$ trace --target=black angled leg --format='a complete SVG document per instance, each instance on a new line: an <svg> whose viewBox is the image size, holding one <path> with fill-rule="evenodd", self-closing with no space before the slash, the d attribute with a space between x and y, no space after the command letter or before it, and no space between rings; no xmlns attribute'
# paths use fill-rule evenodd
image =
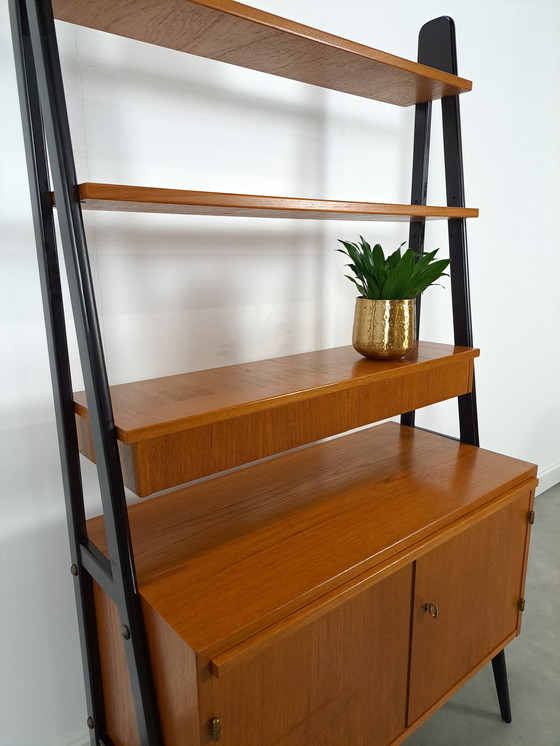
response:
<svg viewBox="0 0 560 746"><path fill-rule="evenodd" d="M504 722L508 723L512 722L506 664L505 655L505 651L503 650L492 659L492 664L497 693L499 702L501 718Z"/></svg>
<svg viewBox="0 0 560 746"><path fill-rule="evenodd" d="M112 746L107 730L92 583L97 582L117 607L136 715L139 746L160 746L163 742L135 571L127 508L95 296L80 203L52 9L50 0L9 0L23 127L50 360L70 543L86 689L87 721L92 746ZM88 539L82 488L64 310L53 211L49 172L52 179L74 323L88 403L110 559L106 558Z"/></svg>

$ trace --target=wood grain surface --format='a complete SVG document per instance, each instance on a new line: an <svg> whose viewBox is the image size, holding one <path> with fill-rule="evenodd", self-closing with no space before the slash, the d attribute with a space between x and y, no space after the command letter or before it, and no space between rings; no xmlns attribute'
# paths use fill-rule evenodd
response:
<svg viewBox="0 0 560 746"><path fill-rule="evenodd" d="M489 651L477 666L470 670L459 680L457 684L445 693L440 699L409 727L406 730L399 739L388 746L404 746L407 738L425 722L446 702L470 680L475 675L491 662L494 657L510 642L515 638L515 633L504 640L499 646L494 649ZM495 718L499 717L497 710L496 711Z"/></svg>
<svg viewBox="0 0 560 746"><path fill-rule="evenodd" d="M419 342L417 349L404 360L385 362L364 359L349 346L115 386L111 390L117 436L120 441L125 484L140 497L348 430L469 392L472 385L473 360L479 350ZM94 455L87 425L86 395L82 392L75 395L81 453L93 460Z"/></svg>
<svg viewBox="0 0 560 746"><path fill-rule="evenodd" d="M520 613L518 605L524 575L525 547L529 528L527 515L532 497L531 490L525 489L507 507L417 560L416 564L408 725L412 724L484 659L488 652L500 646L516 632ZM440 612L435 619L423 609L425 603L436 604Z"/></svg>
<svg viewBox="0 0 560 746"><path fill-rule="evenodd" d="M117 608L113 602L95 582L94 593L99 644L100 660L103 685L103 697L107 727L115 746L141 746L138 730L124 647L125 642L120 633L121 625Z"/></svg>
<svg viewBox="0 0 560 746"><path fill-rule="evenodd" d="M230 668L228 674L212 681L215 715L221 719L223 746L246 744L262 746L299 746L307 743L328 746L385 746L402 733L405 726L412 572L409 565L265 649L259 656Z"/></svg>
<svg viewBox="0 0 560 746"><path fill-rule="evenodd" d="M470 218L478 217L478 210L471 208L337 201L207 192L172 189L93 183L79 184L79 193L83 209L95 210L186 214L191 215L202 215L302 219L385 221L418 221L426 219Z"/></svg>
<svg viewBox="0 0 560 746"><path fill-rule="evenodd" d="M535 482L535 466L428 433L387 423L279 457L133 506L129 511L141 595L194 650L211 658L355 577L379 566L395 555L522 484ZM91 539L103 545L102 518L89 521Z"/></svg>
<svg viewBox="0 0 560 746"><path fill-rule="evenodd" d="M189 746L199 746L207 740L200 740L202 730L199 725L199 711L203 697L199 697L196 656L168 625L145 601L142 606L157 702L165 746L185 746L186 733ZM125 642L121 634L121 624L116 606L98 585L94 584L95 603L99 637L105 708L108 731L115 746L141 746L138 731L124 648Z"/></svg>
<svg viewBox="0 0 560 746"><path fill-rule="evenodd" d="M55 18L96 29L291 79L390 103L405 106L467 91L473 87L470 81L339 37L230 0L105 0L53 0Z"/></svg>
<svg viewBox="0 0 560 746"><path fill-rule="evenodd" d="M186 373L111 386L111 394L118 439L125 443L134 443L142 440L237 417L241 415L281 406L296 401L310 400L328 393L359 388L362 395L370 384L383 380L408 378L407 385L413 385L413 378L422 370L434 370L461 362L466 365L480 354L476 349L420 341L414 351L403 360L387 361L366 360L350 346L340 347ZM84 391L75 394L76 414L87 418L87 403Z"/></svg>

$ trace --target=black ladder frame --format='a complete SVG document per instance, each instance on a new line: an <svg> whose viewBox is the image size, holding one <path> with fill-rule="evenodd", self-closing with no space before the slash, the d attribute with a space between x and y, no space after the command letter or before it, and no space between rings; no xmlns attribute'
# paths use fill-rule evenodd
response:
<svg viewBox="0 0 560 746"><path fill-rule="evenodd" d="M76 176L53 15L50 0L9 0L19 96L53 391L70 546L87 705L87 722L92 746L113 746L106 724L94 598L94 581L103 589L118 608L141 746L162 746L162 736L139 597L116 434ZM87 534L66 327L51 191L54 191L61 242L85 386L109 550L109 561L88 538ZM473 347L465 219L448 220L454 344ZM448 206L465 206L458 95L442 99L443 130ZM418 62L457 75L456 41L453 20L444 16L427 23L420 31ZM411 204L426 204L432 102L416 104ZM479 446L476 400L474 381L472 392L458 397L460 441ZM492 660L502 719L511 722L504 650ZM415 251L423 251L425 222L411 222L409 241ZM415 412L403 414L401 424L414 426Z"/></svg>
<svg viewBox="0 0 560 746"><path fill-rule="evenodd" d="M448 219L448 227L454 344L458 346L474 347L473 337L469 279L466 219ZM441 104L447 205L451 207L465 207L465 198L459 96L442 97ZM418 53L418 62L458 76L457 50L454 21L450 17L442 16L426 23L419 32ZM416 104L414 134L411 204L427 204L427 189L429 161L432 102ZM480 446L475 382L474 373L471 392L458 397L459 441L476 446ZM501 716L506 723L512 722L505 655L504 648L491 660ZM425 222L411 222L408 245L418 253L424 250ZM401 415L401 424L415 427L415 411ZM417 333L420 325L420 295L417 300Z"/></svg>

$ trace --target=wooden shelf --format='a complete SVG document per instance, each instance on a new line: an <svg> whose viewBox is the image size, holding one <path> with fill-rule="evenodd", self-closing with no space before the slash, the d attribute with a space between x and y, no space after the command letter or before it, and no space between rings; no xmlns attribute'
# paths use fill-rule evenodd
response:
<svg viewBox="0 0 560 746"><path fill-rule="evenodd" d="M371 582L425 552L468 523L491 502L493 511L516 490L535 486L536 466L419 430L386 423L257 464L131 507L129 511L140 593L147 605L196 651L212 658L255 634L270 635L274 625L305 606L308 613L332 592L342 597L364 582ZM88 521L89 537L105 551L102 518ZM221 655L214 668L227 667L228 656Z"/></svg>
<svg viewBox="0 0 560 746"><path fill-rule="evenodd" d="M418 221L427 219L469 218L478 217L478 209L415 205L404 205L305 199L181 190L93 183L83 183L78 186L83 209L95 210L168 213L200 215L279 218L381 221Z"/></svg>
<svg viewBox="0 0 560 746"><path fill-rule="evenodd" d="M142 496L376 421L466 393L471 389L474 358L479 354L478 350L420 341L408 358L387 362L368 360L358 355L350 346L112 386L111 393L125 482L137 495ZM93 460L93 452L87 422L88 414L85 393L75 394L76 410L81 452Z"/></svg>
<svg viewBox="0 0 560 746"><path fill-rule="evenodd" d="M119 0L54 0L53 7L57 19L287 78L397 105L406 106L471 90L472 82L392 55L230 0Z"/></svg>

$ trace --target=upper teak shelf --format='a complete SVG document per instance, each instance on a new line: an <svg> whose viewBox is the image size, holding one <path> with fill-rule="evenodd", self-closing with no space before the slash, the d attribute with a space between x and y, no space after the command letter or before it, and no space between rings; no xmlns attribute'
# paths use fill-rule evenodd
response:
<svg viewBox="0 0 560 746"><path fill-rule="evenodd" d="M56 19L259 71L400 106L407 106L469 91L473 87L471 82L445 72L392 55L230 0L98 0L54 0L53 7Z"/></svg>
<svg viewBox="0 0 560 746"><path fill-rule="evenodd" d="M79 195L83 209L96 210L169 213L199 215L340 220L388 221L420 221L426 219L459 218L478 217L478 210L473 208L388 204L278 197L210 192L92 183L79 184Z"/></svg>

